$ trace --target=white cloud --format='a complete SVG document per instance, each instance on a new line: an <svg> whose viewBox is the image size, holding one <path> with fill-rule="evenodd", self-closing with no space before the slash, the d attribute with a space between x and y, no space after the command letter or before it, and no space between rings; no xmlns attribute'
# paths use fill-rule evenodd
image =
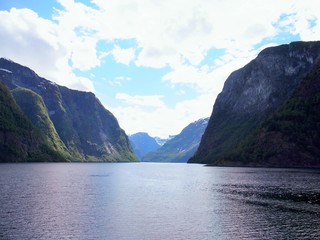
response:
<svg viewBox="0 0 320 240"><path fill-rule="evenodd" d="M122 38L135 38L142 50L139 54L137 64L142 66L161 67L167 65L174 65L176 61L182 58L195 65L199 64L205 56L206 51L214 47L223 48L243 48L244 44L247 49L260 42L262 38L273 36L275 34L275 30L272 24L288 6L288 4L278 3L279 1L268 2L254 1L241 1L241 3L235 1L195 1L165 0L160 2L156 1L112 1L97 0L93 1L108 15L101 15L100 23L103 21L104 37L108 39ZM236 4L241 4L241 7Z"/></svg>
<svg viewBox="0 0 320 240"><path fill-rule="evenodd" d="M183 84L193 88L200 94L211 94L215 97L222 89L224 82L231 73L232 72L242 67L255 57L258 52L256 49L252 51L242 51L227 53L221 57L215 60L215 61L211 66L207 65L199 66L195 66L188 64L176 65L173 70L162 77L162 80L169 83L174 86L178 84Z"/></svg>
<svg viewBox="0 0 320 240"><path fill-rule="evenodd" d="M100 65L100 59L98 58L96 48L97 40L91 37L79 37L71 43L72 47L69 48L73 50L72 51L70 58L72 62L72 66L74 69L78 69L82 71L86 71L91 69Z"/></svg>
<svg viewBox="0 0 320 240"><path fill-rule="evenodd" d="M104 31L97 30L101 33L101 38L109 39L135 39L140 49L135 64L139 66L158 68L168 66L172 67L172 72L163 76L163 80L173 85L180 83L195 87L201 92L205 90L210 91L217 88L221 89L221 84L234 69L234 65L240 67L253 58L257 53L255 46L264 40L276 36L279 31L277 23L284 14L295 16L287 20L286 25L290 27L292 33L301 35L302 39L311 40L319 39L320 27L317 12L313 6L317 5L316 1L308 1L308 5L299 0L288 2L275 0L271 1L255 1L245 0L240 2L235 0L217 1L202 0L196 1L164 0L160 2L143 0L139 1L129 0L110 1L100 0L92 1L100 8L101 12L108 13L99 15L100 26ZM208 51L214 49L225 49L226 55L217 60L205 68L199 64L203 61ZM306 24L310 18L316 23L312 28ZM223 76L219 65L227 63L230 68L223 67L224 71ZM217 75L222 76L217 80L215 79ZM116 46L115 51L120 47Z"/></svg>
<svg viewBox="0 0 320 240"><path fill-rule="evenodd" d="M163 102L162 101L163 96L159 95L146 96L138 95L131 96L131 95L124 93L119 93L117 94L116 95L116 99L120 100L127 104L128 106L137 107L144 107L161 108L165 106Z"/></svg>
<svg viewBox="0 0 320 240"><path fill-rule="evenodd" d="M173 65L173 62L178 63L180 62L180 55L179 57L174 49L164 47L161 49L157 46L144 46L138 56L137 60L135 62L136 65L139 66L157 68L161 68L165 67L171 63L170 65Z"/></svg>
<svg viewBox="0 0 320 240"><path fill-rule="evenodd" d="M9 11L0 11L0 17L2 20L0 27L0 56L5 57L29 67L36 71L39 75L62 85L86 91L95 91L92 82L88 79L76 76L72 71L68 63L70 55L69 45L65 43L63 35L58 25L48 20L41 18L34 12L28 9L17 9L13 8Z"/></svg>
<svg viewBox="0 0 320 240"><path fill-rule="evenodd" d="M130 0L114 1L97 0L93 1L108 15L100 15L105 37L109 39L135 38L142 50L139 54L137 64L144 66L161 67L167 65L173 66L177 60L182 58L195 65L199 64L209 49L214 48L224 48L228 50L235 50L239 49L250 50L263 39L275 36L277 30L274 25L282 14L297 14L300 20L292 23L300 30L307 29L302 20L307 19L312 15L318 18L316 12L317 0L309 1L280 1L276 0L270 1L253 1L249 0L237 1L233 0L219 1L202 0L198 1L164 0L160 2L143 0L139 1ZM305 33L298 31L303 35Z"/></svg>
<svg viewBox="0 0 320 240"><path fill-rule="evenodd" d="M68 51L65 47L58 42L57 36L59 35L59 31L56 25L49 21L42 19L34 12L28 9L23 9L19 10L14 8L9 11L11 12L3 11L0 12L0 18L2 19L0 27L0 43L2 47L0 49L0 55L6 57L26 63L32 67L37 66L38 70L41 64L43 69L42 74L53 67L57 68L58 63L58 59L64 58L67 55ZM47 59L54 60L49 62Z"/></svg>
<svg viewBox="0 0 320 240"><path fill-rule="evenodd" d="M121 81L129 81L133 79L130 77L119 76L115 78L116 80Z"/></svg>
<svg viewBox="0 0 320 240"><path fill-rule="evenodd" d="M112 80L110 80L108 81L109 85L116 87L117 86L122 86L125 81L131 81L132 79L131 77L119 76L117 77ZM105 79L104 80L105 82Z"/></svg>
<svg viewBox="0 0 320 240"><path fill-rule="evenodd" d="M116 61L116 62L121 63L127 65L129 65L132 60L134 60L135 56L135 49L131 48L122 48L117 45L113 48L112 53L113 55Z"/></svg>
<svg viewBox="0 0 320 240"><path fill-rule="evenodd" d="M200 68L190 65L184 64L178 67L177 67L172 71L163 76L162 78L164 81L168 81L173 85L181 83L192 86L197 88L197 87L201 88L204 84L200 82L202 82L208 80L209 80L210 83L212 79L208 79L208 74L209 71L208 66L203 66ZM210 86L205 86L208 87Z"/></svg>
<svg viewBox="0 0 320 240"><path fill-rule="evenodd" d="M138 132L148 132L151 136L168 137L168 135L177 134L186 126L190 123L203 117L209 116L211 113L213 100L211 95L202 95L194 99L184 101L177 103L174 107L170 107L165 104L162 96L157 95L149 96L134 96L124 93L119 93L116 98L123 103L118 107L113 107L107 106L107 108L113 112L119 121L121 127L127 130L127 134L132 134Z"/></svg>
<svg viewBox="0 0 320 240"><path fill-rule="evenodd" d="M319 40L320 38L320 20L317 5L318 7L319 3L314 1L297 1L292 7L293 10L280 22L282 27L287 27L287 29L290 33L300 35L301 39L306 41Z"/></svg>

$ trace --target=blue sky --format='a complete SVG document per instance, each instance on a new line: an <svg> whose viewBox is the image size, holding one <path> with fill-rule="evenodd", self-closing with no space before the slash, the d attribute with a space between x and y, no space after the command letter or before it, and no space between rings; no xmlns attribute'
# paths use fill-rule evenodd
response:
<svg viewBox="0 0 320 240"><path fill-rule="evenodd" d="M268 1L236 0L192 0L187 1L177 0L83 0L79 1L71 0L0 0L0 7L0 57L5 57L31 68L41 76L62 85L75 89L94 92L107 109L116 116L122 128L129 134L137 132L147 132L152 136L164 137L177 134L188 124L201 118L210 116L216 96L221 92L224 82L231 72L245 65L257 55L264 48L299 40L308 41L320 39L319 0L300 1L272 0Z"/></svg>

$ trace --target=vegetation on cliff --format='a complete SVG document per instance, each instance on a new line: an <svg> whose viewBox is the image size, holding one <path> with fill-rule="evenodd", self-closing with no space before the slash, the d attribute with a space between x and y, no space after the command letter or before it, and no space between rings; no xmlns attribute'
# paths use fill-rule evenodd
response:
<svg viewBox="0 0 320 240"><path fill-rule="evenodd" d="M281 167L308 167L315 166L320 167L320 63L315 66L301 83L299 87L289 99L282 105L264 122L261 125L255 133L229 156L224 160L234 161L240 161L248 165L276 166Z"/></svg>
<svg viewBox="0 0 320 240"><path fill-rule="evenodd" d="M9 89L0 81L0 157L0 162L15 162L38 161L67 161L66 157L45 141L45 137L38 128L34 126L16 103Z"/></svg>
<svg viewBox="0 0 320 240"><path fill-rule="evenodd" d="M20 87L13 90L12 93L16 102L24 113L33 124L41 133L44 138L46 144L58 152L67 159L71 159L70 154L64 144L61 140L55 129L53 124L49 116L46 108L41 96L30 90Z"/></svg>
<svg viewBox="0 0 320 240"><path fill-rule="evenodd" d="M69 89L56 84L38 76L35 72L28 68L6 59L0 58L0 68L7 71L1 71L0 76L9 89L13 90L18 102L25 111L33 123L43 132L47 142L51 142L52 146L63 155L67 157L71 156L71 161L127 162L130 161L137 161L126 134L120 127L117 120L112 113L107 110L103 106L93 93L83 92ZM29 98L22 99L25 94ZM32 103L24 102L26 100Z"/></svg>

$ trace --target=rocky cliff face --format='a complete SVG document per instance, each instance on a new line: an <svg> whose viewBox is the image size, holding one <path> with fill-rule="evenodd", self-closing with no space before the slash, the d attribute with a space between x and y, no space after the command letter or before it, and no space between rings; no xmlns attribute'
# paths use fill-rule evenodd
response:
<svg viewBox="0 0 320 240"><path fill-rule="evenodd" d="M217 164L218 163L223 165L224 159L258 128L259 124L264 120L278 107L286 101L293 93L297 88L302 80L320 59L320 42L296 42L289 44L265 49L252 61L242 68L232 73L226 81L223 90L218 96L214 105L213 110L207 129L204 134L198 150L194 157L189 160L189 162Z"/></svg>
<svg viewBox="0 0 320 240"><path fill-rule="evenodd" d="M320 42L304 43L306 42L296 42L288 45L284 45L265 49L251 62L242 68L232 73L228 78L225 83L223 90L218 97L214 106L213 115L217 112L226 111L237 114L246 113L251 113L264 112L275 107L284 101L293 91L297 87L301 80L312 67L320 58L319 53Z"/></svg>
<svg viewBox="0 0 320 240"><path fill-rule="evenodd" d="M182 132L169 140L155 152L150 152L141 160L147 162L187 162L190 157L195 153L199 145L202 136L207 126L209 118L204 118L206 119L201 119L190 124L181 131Z"/></svg>
<svg viewBox="0 0 320 240"><path fill-rule="evenodd" d="M302 81L298 88L288 100L283 104L266 120L259 126L257 131L245 142L239 147L226 159L230 162L240 162L245 165L281 167L320 167L320 74L320 61Z"/></svg>
<svg viewBox="0 0 320 240"><path fill-rule="evenodd" d="M5 59L0 59L0 76L6 85L11 89L19 87L25 88L31 90L41 96L47 109L50 118L60 138L70 153L74 161L135 161L137 160L132 151L128 138L124 132L120 127L115 117L107 110L103 106L97 98L91 93L72 90L55 84L45 79L40 77L34 72L28 68Z"/></svg>

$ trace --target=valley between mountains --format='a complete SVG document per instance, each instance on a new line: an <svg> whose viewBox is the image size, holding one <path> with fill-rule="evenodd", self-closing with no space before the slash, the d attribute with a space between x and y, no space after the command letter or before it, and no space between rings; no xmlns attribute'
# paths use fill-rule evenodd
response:
<svg viewBox="0 0 320 240"><path fill-rule="evenodd" d="M208 118L200 119L184 127L180 134L160 143L159 139L151 137L146 133L136 133L128 137L113 114L105 108L93 93L77 91L56 84L39 76L29 68L4 58L0 58L0 162L74 162L135 162L139 161L152 162L182 162L206 164L217 166L299 167L320 167L320 41L315 42L295 42L265 49L253 60L242 68L234 71L226 80L223 89L213 105L212 115Z"/></svg>

